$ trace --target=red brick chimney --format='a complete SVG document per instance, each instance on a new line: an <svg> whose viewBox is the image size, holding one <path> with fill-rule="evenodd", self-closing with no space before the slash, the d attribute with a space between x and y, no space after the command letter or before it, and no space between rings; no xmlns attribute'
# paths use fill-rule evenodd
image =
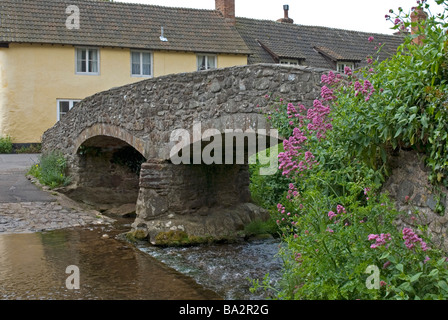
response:
<svg viewBox="0 0 448 320"><path fill-rule="evenodd" d="M428 16L426 12L421 8L416 7L412 13L411 14L411 34L414 35L419 33L419 28L424 28L424 25L423 25L426 20ZM424 37L423 35L419 35L419 36L413 39L413 43L418 45L422 45Z"/></svg>
<svg viewBox="0 0 448 320"><path fill-rule="evenodd" d="M284 12L284 18L278 19L277 22L288 23L293 23L294 21L293 19L289 18L289 5L285 5L283 6Z"/></svg>
<svg viewBox="0 0 448 320"><path fill-rule="evenodd" d="M221 12L223 16L228 23L232 25L236 25L235 12L235 0L215 0L215 9Z"/></svg>

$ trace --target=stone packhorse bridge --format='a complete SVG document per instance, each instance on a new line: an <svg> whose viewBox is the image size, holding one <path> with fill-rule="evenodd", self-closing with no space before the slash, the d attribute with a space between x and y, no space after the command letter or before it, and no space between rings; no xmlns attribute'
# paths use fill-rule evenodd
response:
<svg viewBox="0 0 448 320"><path fill-rule="evenodd" d="M170 75L147 80L98 93L81 101L60 121L44 134L42 142L43 152L54 150L62 152L67 159L69 173L73 178L67 194L89 203L117 205L135 203L136 218L132 226L132 234L139 238L146 238L154 243L163 243L164 237L174 234L202 237L225 238L233 235L252 220L268 218L267 212L251 203L247 160L251 153L249 131L253 130L256 138L264 134L268 143L257 143L257 152L279 142L268 126L265 116L269 102L264 96L270 95L271 99L282 98L286 101L311 106L313 101L320 94L320 77L326 70L295 66L260 64ZM230 164L207 163L195 161L197 154L203 152L210 141L224 141L226 129L239 130L246 134L247 143L244 149L232 148L236 154ZM187 155L189 149L191 161L175 164L169 154L180 140L172 140L172 134L177 128L189 133L192 139L182 145L186 147L177 155ZM235 160L242 151L246 154L244 163Z"/></svg>

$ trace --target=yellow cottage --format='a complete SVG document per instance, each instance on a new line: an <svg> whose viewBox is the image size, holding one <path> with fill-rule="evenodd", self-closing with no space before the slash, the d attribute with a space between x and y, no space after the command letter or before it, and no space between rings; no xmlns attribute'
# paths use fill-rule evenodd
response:
<svg viewBox="0 0 448 320"><path fill-rule="evenodd" d="M86 0L0 0L0 136L11 136L14 144L39 143L43 132L52 126L80 100L97 92L149 78L168 74L248 64L249 49L235 28L234 12L228 13L225 4L234 0L216 0L216 10L202 10Z"/></svg>

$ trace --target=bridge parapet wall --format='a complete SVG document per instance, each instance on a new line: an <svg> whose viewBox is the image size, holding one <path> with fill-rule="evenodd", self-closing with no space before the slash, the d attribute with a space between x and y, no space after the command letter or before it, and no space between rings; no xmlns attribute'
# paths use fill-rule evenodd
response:
<svg viewBox="0 0 448 320"><path fill-rule="evenodd" d="M267 128L264 115L268 102L264 95L269 95L273 98L282 98L286 101L311 106L314 99L319 96L320 77L327 70L296 66L290 66L266 64L257 64L221 69L168 75L135 83L101 92L86 98L79 103L60 121L56 125L45 132L42 139L43 151L52 150L59 150L68 155L75 154L79 146L96 131L118 138L124 138L147 158L167 159L169 155L171 132L176 129L192 130L194 121L201 121L203 130L214 128L220 130L229 129Z"/></svg>

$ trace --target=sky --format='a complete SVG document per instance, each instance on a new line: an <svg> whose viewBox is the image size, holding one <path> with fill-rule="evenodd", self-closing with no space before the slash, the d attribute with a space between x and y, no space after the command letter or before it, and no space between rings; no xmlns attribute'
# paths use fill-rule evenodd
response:
<svg viewBox="0 0 448 320"><path fill-rule="evenodd" d="M397 12L398 7L402 7L405 12L409 12L412 6L416 6L416 0L375 0L371 1L361 0L235 0L236 12L236 16L250 18L272 20L276 20L283 17L283 5L289 4L289 17L293 19L296 24L315 26L323 26L327 27L376 33L391 34L396 31L390 29L392 25L391 21L386 21L385 15L389 13L390 8ZM140 3L154 5L203 9L215 9L215 0L115 0L115 2ZM435 4L434 0L428 0L433 14L440 12L440 7Z"/></svg>

